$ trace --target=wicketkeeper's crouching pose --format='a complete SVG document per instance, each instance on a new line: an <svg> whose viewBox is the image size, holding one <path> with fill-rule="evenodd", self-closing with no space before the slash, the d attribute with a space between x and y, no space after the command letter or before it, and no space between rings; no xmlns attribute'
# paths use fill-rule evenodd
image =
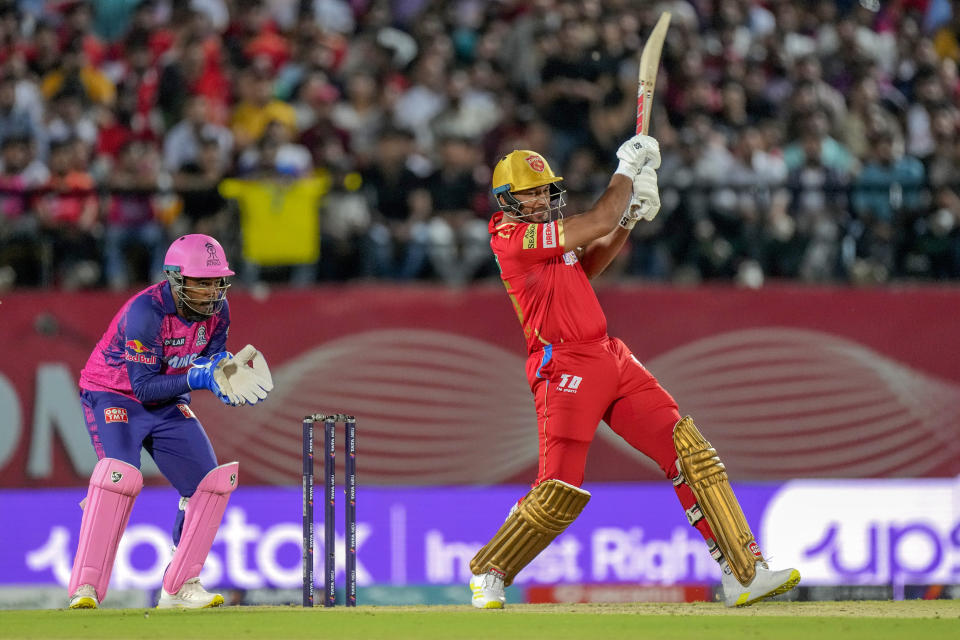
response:
<svg viewBox="0 0 960 640"><path fill-rule="evenodd" d="M606 319L588 279L602 272L619 251L637 220L653 220L660 208L656 170L660 165L659 145L654 138L638 134L618 149L619 167L594 207L581 215L563 218L562 176L555 176L545 159L534 151L516 150L503 157L493 171L493 194L501 208L490 220L491 245L497 259L503 281L527 339L528 355L526 370L538 415L539 473L531 491L512 509L504 524L471 561L473 605L479 608L503 608L506 585L578 517L591 496L581 488L587 452L601 418L632 446L653 459L672 482L689 522L700 532L721 568L725 605L744 606L793 588L801 578L795 569L770 571L748 526L719 457L688 416L681 419L676 402L621 341L607 335Z"/></svg>
<svg viewBox="0 0 960 640"><path fill-rule="evenodd" d="M87 428L98 458L84 502L80 536L69 585L69 608L97 608L106 595L118 545L144 481L139 470L141 449L145 449L181 496L173 530L174 554L164 576L158 608L202 608L222 605L223 596L205 591L198 578L220 524L228 499L238 482L238 462L218 465L212 447L190 404L190 390L209 389L228 406L254 404L266 398L274 383L264 357L250 344L234 355L225 350L230 317L226 294L232 272L219 242L208 236L193 233L174 240L166 255L164 266L167 279L136 294L123 305L92 352L80 376L81 397Z"/></svg>

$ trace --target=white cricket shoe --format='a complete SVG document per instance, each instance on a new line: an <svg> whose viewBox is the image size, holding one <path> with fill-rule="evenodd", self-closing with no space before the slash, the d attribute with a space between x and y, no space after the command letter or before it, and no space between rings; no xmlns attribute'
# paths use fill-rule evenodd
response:
<svg viewBox="0 0 960 640"><path fill-rule="evenodd" d="M494 570L492 570L487 573L482 575L473 575L470 582L470 586L472 593L472 604L475 608L486 609L502 609L505 604L505 589L503 576Z"/></svg>
<svg viewBox="0 0 960 640"><path fill-rule="evenodd" d="M220 594L207 592L200 583L199 578L195 577L187 580L176 594L171 595L161 588L161 594L157 605L157 609L172 608L206 608L224 605L224 597Z"/></svg>
<svg viewBox="0 0 960 640"><path fill-rule="evenodd" d="M725 560L721 565L724 603L727 607L744 607L764 599L784 593L795 587L800 581L801 577L799 572L795 569L790 568L778 571L771 571L764 562L758 561L756 565L756 575L749 585L745 586L741 584L733 574Z"/></svg>
<svg viewBox="0 0 960 640"><path fill-rule="evenodd" d="M79 586L71 598L69 604L69 609L96 609L100 606L94 586L90 584L85 584Z"/></svg>

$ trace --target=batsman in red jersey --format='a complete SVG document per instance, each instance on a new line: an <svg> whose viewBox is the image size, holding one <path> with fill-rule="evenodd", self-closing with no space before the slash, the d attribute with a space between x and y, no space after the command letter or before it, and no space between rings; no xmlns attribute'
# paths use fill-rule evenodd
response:
<svg viewBox="0 0 960 640"><path fill-rule="evenodd" d="M589 280L608 267L638 220L653 220L660 208L656 171L660 164L659 145L654 138L640 134L625 142L616 153L620 164L602 196L587 213L564 218L562 181L538 152L517 149L503 157L493 170L493 194L501 208L490 221L491 246L497 260L504 285L520 321L528 345L526 372L536 405L539 442L539 473L530 492L516 504L499 530L471 561L473 605L479 608L503 608L506 589L520 571L573 522L587 504L590 494L581 488L588 449L601 419L629 444L654 460L673 484L690 524L698 529L721 568L725 605L744 606L793 588L801 578L796 569L769 570L731 489L722 462L688 416L681 419L676 402L621 340L608 336L605 317Z"/></svg>

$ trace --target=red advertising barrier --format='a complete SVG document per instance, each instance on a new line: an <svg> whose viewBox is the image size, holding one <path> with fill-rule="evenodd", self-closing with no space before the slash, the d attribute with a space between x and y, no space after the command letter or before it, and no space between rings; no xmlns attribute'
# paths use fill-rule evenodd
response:
<svg viewBox="0 0 960 640"><path fill-rule="evenodd" d="M930 287L865 290L780 286L754 291L720 287L680 289L618 286L599 289L612 335L620 336L699 424L737 481L774 481L797 477L927 477L960 475L960 439L956 435L960 406L960 337L960 288ZM300 419L315 412L346 412L358 417L358 472L362 483L418 485L528 483L537 472L535 415L523 372L524 342L511 306L500 285L485 285L459 292L440 288L377 285L275 291L263 298L231 289L232 324L229 346L234 352L249 341L267 354L277 387L266 403L253 407L223 407L207 393L195 393L193 407L206 428L221 461L241 460L245 484L297 484L300 465ZM16 292L3 298L0 310L0 487L83 485L95 462L76 398L76 380L88 354L127 295L107 293ZM661 472L602 425L587 462L589 481L661 480ZM165 482L146 465L147 484Z"/></svg>

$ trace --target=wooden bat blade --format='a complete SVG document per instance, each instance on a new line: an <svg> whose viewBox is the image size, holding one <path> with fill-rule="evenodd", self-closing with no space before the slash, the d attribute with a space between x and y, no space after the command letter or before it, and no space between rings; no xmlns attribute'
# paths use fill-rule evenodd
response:
<svg viewBox="0 0 960 640"><path fill-rule="evenodd" d="M661 15L646 42L642 51L639 66L639 77L637 103L637 111L636 134L644 134L648 133L654 92L664 41L670 23L671 15L668 11L661 14Z"/></svg>

